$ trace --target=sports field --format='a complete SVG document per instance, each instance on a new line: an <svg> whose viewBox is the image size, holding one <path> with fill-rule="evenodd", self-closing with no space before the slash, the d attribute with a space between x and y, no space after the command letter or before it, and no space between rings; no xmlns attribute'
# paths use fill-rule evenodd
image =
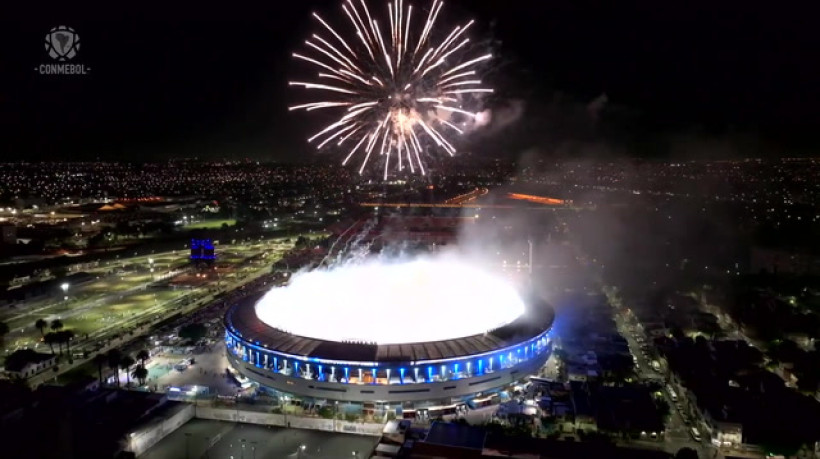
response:
<svg viewBox="0 0 820 459"><path fill-rule="evenodd" d="M198 222L186 225L185 228L193 230L196 229L218 229L225 225L229 226L233 226L237 223L235 219L219 219L217 220L205 220Z"/></svg>
<svg viewBox="0 0 820 459"><path fill-rule="evenodd" d="M163 278L174 275L180 268L189 266L187 246L174 251L114 260L87 271L97 277L82 285L67 285L66 290L45 298L4 310L0 316L11 328L2 345L3 356L17 349L29 347L41 352L50 352L50 347L43 342L43 334L51 331L50 325L56 318L61 321L64 329L75 332L72 350L109 335L125 332L141 323L158 318L186 299L205 295L209 286L228 279L236 279L260 270L267 269L293 245L285 242L283 237L269 240L238 241L234 244L222 244L218 246L218 270L225 275L210 276L195 288L179 288ZM250 265L245 260L265 254L264 262ZM35 322L41 318L49 324L42 330L35 328Z"/></svg>

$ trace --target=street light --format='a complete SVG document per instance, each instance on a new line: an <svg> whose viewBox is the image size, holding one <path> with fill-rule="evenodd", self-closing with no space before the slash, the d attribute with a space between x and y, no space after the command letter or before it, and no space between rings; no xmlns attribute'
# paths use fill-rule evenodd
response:
<svg viewBox="0 0 820 459"><path fill-rule="evenodd" d="M67 293L70 287L70 284L66 282L65 282L60 285L60 287L64 294L64 300L67 300L68 298Z"/></svg>

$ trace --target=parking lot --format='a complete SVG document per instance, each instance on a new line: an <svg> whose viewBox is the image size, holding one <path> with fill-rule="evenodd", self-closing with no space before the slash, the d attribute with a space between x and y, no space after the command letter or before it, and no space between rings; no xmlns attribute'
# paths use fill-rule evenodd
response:
<svg viewBox="0 0 820 459"><path fill-rule="evenodd" d="M221 458L245 459L264 458L323 458L328 459L351 458L366 458L379 439L374 437L307 430L278 428L254 425L195 419L187 423L157 444L140 457L146 459Z"/></svg>
<svg viewBox="0 0 820 459"><path fill-rule="evenodd" d="M221 341L213 344L211 350L198 354L184 355L171 355L159 356L152 359L154 364L151 368L157 367L158 377L147 382L151 386L156 385L160 391L169 386L178 387L194 385L210 387L210 394L227 395L237 395L238 387L226 377L225 369L229 367L227 359L225 346ZM172 367L183 360L189 361L192 357L196 362L181 371ZM160 371L160 369L167 369L167 371Z"/></svg>

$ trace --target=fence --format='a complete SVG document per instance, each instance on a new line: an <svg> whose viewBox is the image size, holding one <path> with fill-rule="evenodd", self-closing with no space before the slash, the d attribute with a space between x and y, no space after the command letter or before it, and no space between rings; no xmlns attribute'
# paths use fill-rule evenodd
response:
<svg viewBox="0 0 820 459"><path fill-rule="evenodd" d="M200 406L196 408L195 418L227 421L254 424L317 430L342 433L375 436L380 436L383 428L382 424L352 422L339 420L301 417L288 415L223 408L205 407Z"/></svg>
<svg viewBox="0 0 820 459"><path fill-rule="evenodd" d="M183 404L166 417L160 419L155 422L141 428L137 431L128 435L125 440L126 444L124 449L133 453L137 456L142 454L165 437L175 431L194 417L195 407L189 404Z"/></svg>

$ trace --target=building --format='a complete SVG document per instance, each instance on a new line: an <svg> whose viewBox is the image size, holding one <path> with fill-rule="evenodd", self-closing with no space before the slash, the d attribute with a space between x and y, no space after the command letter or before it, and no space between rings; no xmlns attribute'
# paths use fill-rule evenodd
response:
<svg viewBox="0 0 820 459"><path fill-rule="evenodd" d="M213 262L216 258L215 247L213 241L210 239L192 239L191 243L190 260L194 262Z"/></svg>
<svg viewBox="0 0 820 459"><path fill-rule="evenodd" d="M3 371L6 376L13 379L27 379L56 365L57 361L57 356L52 354L39 353L30 349L23 349L9 355L6 359Z"/></svg>
<svg viewBox="0 0 820 459"><path fill-rule="evenodd" d="M11 224L4 224L0 226L0 245L13 245L17 243L17 229L15 225Z"/></svg>
<svg viewBox="0 0 820 459"><path fill-rule="evenodd" d="M379 344L325 340L295 335L269 326L257 317L254 301L234 305L226 314L225 325L229 362L244 376L279 393L297 397L360 403L366 406L391 404L406 417L416 416L421 409L431 418L455 408L456 404L469 402L479 393L484 395L501 390L531 374L537 373L550 354L551 346L549 335L554 315L551 307L543 304L531 304L528 312L512 322L482 334L442 340L399 344ZM403 326L398 315L394 324L372 324L376 326Z"/></svg>

